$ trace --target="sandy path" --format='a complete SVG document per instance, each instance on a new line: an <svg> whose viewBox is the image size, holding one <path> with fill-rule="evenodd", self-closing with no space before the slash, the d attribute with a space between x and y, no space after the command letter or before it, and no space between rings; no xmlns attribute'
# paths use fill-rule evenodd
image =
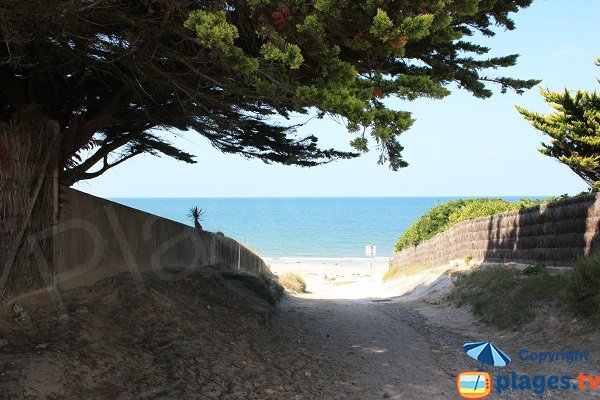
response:
<svg viewBox="0 0 600 400"><path fill-rule="evenodd" d="M290 297L282 305L278 325L287 327L286 337L306 342L308 347L324 353L355 377L354 390L348 399L374 400L383 398L404 399L456 399L456 374L461 371L475 370L478 366L462 351L462 345L469 341L491 340L513 356L514 363L508 368L486 367L493 377L514 371L520 375L540 375L576 376L581 369L592 375L600 374L596 361L574 365L565 363L545 364L517 361L516 356L520 348L541 349L588 349L591 354L600 354L598 334L575 328L577 323L566 324L555 312L546 314L517 331L499 331L478 322L468 309L457 309L443 298L452 284L445 266L383 284L381 278L387 266L381 261L372 272L365 262L358 261L326 265L326 260L316 263L273 263L271 269L279 274L289 271L298 272L306 278L309 293ZM493 391L489 398L501 398L507 400L546 399L584 399L599 398L593 391L575 391L547 390L541 395L528 390L509 390L498 394L492 381Z"/></svg>
<svg viewBox="0 0 600 400"><path fill-rule="evenodd" d="M306 274L310 293L286 298L276 312L254 291L209 271L199 271L179 281L162 281L152 274L143 275L147 293L137 292L135 283L125 274L104 280L92 287L64 291L63 296L69 320L62 319L50 304L30 310L31 323L17 322L10 316L0 317L0 399L128 399L166 400L177 399L267 400L283 399L296 400L456 399L455 376L457 372L474 369L476 364L461 351L463 342L490 338L509 354L516 355L519 348L541 349L588 348L593 361L570 366L564 363L545 367L535 363L515 362L510 369L520 374L551 374L575 376L579 370L599 375L600 340L595 332L585 335L571 330L575 325L572 320L565 328L564 320L547 316L522 332L497 332L476 322L468 310L458 309L434 297L432 290L442 293L448 282L447 274L429 272L383 285L379 276L385 267L371 273L360 261L353 265L307 266L294 264L272 265L273 270L280 273L292 268ZM542 399L597 399L597 391L546 391ZM507 400L540 399L530 391L508 391L489 397ZM409 295L396 297L411 290Z"/></svg>
<svg viewBox="0 0 600 400"><path fill-rule="evenodd" d="M289 297L282 303L277 325L288 327L288 334L311 347L323 352L352 371L352 375L356 376L354 399L437 399L456 398L454 378L450 374L443 372L437 362L437 355L425 336L413 328L397 314L385 312L385 304L379 304L370 298L385 297L398 291L381 285L381 276L387 267L387 263L381 260L372 271L367 263L358 261L347 265L314 265L287 263L270 265L274 272L281 273L292 270L301 272L307 279L309 293Z"/></svg>
<svg viewBox="0 0 600 400"><path fill-rule="evenodd" d="M278 323L288 327L291 335L312 348L316 348L341 364L346 364L356 378L354 399L440 399L453 398L453 378L442 372L436 362L436 356L430 349L429 343L405 322L395 319L383 313L377 304L371 304L355 300L319 300L295 297L287 299L283 304Z"/></svg>

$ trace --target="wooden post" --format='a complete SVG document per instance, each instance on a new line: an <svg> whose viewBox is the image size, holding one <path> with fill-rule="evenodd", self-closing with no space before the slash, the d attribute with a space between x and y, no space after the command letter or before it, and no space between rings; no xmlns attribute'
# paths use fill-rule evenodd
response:
<svg viewBox="0 0 600 400"><path fill-rule="evenodd" d="M52 236L52 253L51 274L53 287L57 288L57 283L55 277L58 272L59 242L59 168L58 161L53 169L53 218L52 225L53 223Z"/></svg>

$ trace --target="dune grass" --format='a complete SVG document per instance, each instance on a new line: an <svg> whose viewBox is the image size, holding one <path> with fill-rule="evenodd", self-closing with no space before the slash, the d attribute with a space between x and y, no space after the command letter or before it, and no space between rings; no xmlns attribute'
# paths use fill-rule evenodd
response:
<svg viewBox="0 0 600 400"><path fill-rule="evenodd" d="M550 306L582 316L589 321L596 324L600 322L600 253L596 253L590 257L580 260L570 273L562 274L551 274L542 266L532 266L521 270L502 266L479 269L469 273L460 273L455 276L454 286L448 298L458 306L470 305L474 314L484 323L505 329L516 329L535 318L537 310L542 306Z"/></svg>
<svg viewBox="0 0 600 400"><path fill-rule="evenodd" d="M304 279L300 274L292 272L287 272L279 277L279 282L282 286L291 291L298 293L305 293L307 285Z"/></svg>
<svg viewBox="0 0 600 400"><path fill-rule="evenodd" d="M401 269L394 265L391 265L388 269L384 274L382 279L385 283L392 280L417 274L427 270L431 269L431 267L427 265L423 265L415 264L417 265L406 266Z"/></svg>

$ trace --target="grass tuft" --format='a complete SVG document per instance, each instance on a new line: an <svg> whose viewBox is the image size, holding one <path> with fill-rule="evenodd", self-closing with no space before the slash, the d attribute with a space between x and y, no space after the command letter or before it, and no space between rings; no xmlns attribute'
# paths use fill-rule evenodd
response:
<svg viewBox="0 0 600 400"><path fill-rule="evenodd" d="M527 275L516 269L507 267L492 267L479 269L470 273L461 273L456 275L455 285L448 297L458 306L470 305L473 312L482 322L502 328L516 328L532 320L535 316L534 310L536 305L542 302L555 300L561 288L561 281L563 277L542 273Z"/></svg>
<svg viewBox="0 0 600 400"><path fill-rule="evenodd" d="M300 274L292 272L288 272L279 277L279 282L282 286L291 291L298 293L304 293L306 290L306 283L304 279Z"/></svg>
<svg viewBox="0 0 600 400"><path fill-rule="evenodd" d="M600 253L596 253L590 257L580 260L569 274L550 274L544 266L530 266L521 271L517 269L503 266L498 267L482 268L469 273L460 273L455 275L454 286L448 298L458 306L470 305L474 314L484 323L505 329L515 329L536 318L536 311L541 305L566 306L574 313L584 316L592 323L600 323Z"/></svg>
<svg viewBox="0 0 600 400"><path fill-rule="evenodd" d="M577 312L600 323L600 252L596 252L587 258L581 259L573 270L568 281L567 299L573 306Z"/></svg>
<svg viewBox="0 0 600 400"><path fill-rule="evenodd" d="M390 266L386 272L384 274L382 279L385 282L395 279L399 278L401 276L399 268L396 266Z"/></svg>

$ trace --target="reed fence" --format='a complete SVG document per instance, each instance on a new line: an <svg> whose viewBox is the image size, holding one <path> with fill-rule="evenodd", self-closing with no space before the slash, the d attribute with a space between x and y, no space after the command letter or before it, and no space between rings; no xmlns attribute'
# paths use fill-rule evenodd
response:
<svg viewBox="0 0 600 400"><path fill-rule="evenodd" d="M599 244L600 204L600 194L591 194L520 210L461 222L450 229L421 244L394 254L392 265L400 269L418 266L425 267L433 267L447 264L455 260L463 260L468 257L477 262L540 264L551 266L572 266L578 258L586 256Z"/></svg>

